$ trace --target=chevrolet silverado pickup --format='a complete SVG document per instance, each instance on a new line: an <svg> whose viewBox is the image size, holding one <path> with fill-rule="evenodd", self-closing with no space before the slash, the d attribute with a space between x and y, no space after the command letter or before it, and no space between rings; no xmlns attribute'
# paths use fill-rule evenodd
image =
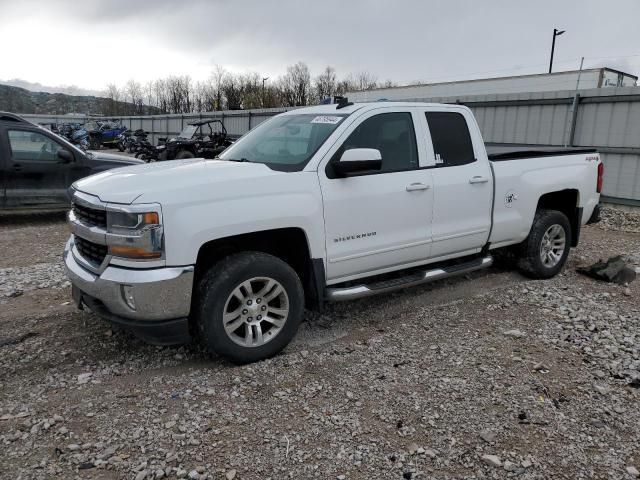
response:
<svg viewBox="0 0 640 480"><path fill-rule="evenodd" d="M508 250L526 276L543 279L556 275L564 266L571 247L577 246L582 225L597 219L603 167L595 150L496 150L488 153L471 110L459 105L384 102L359 104L344 102L293 110L273 117L242 137L215 159L178 160L112 170L75 182L69 221L72 232L63 255L75 303L155 344L185 343L196 337L212 351L236 363L257 361L278 353L290 342L300 324L304 308L321 308L325 302L355 299L489 267L496 251Z"/></svg>
<svg viewBox="0 0 640 480"><path fill-rule="evenodd" d="M124 156L97 152L84 152L54 133L15 114L0 112L0 212L27 212L35 210L68 210L69 204L68 189L74 181L111 168L145 163L140 160Z"/></svg>

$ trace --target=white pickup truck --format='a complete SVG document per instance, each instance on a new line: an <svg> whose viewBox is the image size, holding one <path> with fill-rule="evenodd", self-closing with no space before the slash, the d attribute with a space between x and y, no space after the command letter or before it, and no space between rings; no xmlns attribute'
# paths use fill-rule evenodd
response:
<svg viewBox="0 0 640 480"><path fill-rule="evenodd" d="M183 343L197 337L212 351L238 363L260 360L276 354L290 342L300 324L304 308L321 308L324 302L359 298L491 266L494 250L510 248L524 273L534 278L548 278L560 272L572 247L578 244L581 225L597 219L603 169L595 150L498 151L489 155L470 109L457 105L382 102L362 104L341 103L298 109L278 115L246 134L214 160L190 159L128 167L97 174L74 183L69 221L72 233L63 253L75 303L155 344Z"/></svg>

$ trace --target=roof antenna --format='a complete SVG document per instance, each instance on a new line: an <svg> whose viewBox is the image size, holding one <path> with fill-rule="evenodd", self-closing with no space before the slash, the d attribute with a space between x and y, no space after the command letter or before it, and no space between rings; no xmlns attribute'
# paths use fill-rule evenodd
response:
<svg viewBox="0 0 640 480"><path fill-rule="evenodd" d="M349 102L348 98L347 97L339 96L334 96L334 103L338 104L336 108L336 110L344 108L348 106L354 105L353 102Z"/></svg>

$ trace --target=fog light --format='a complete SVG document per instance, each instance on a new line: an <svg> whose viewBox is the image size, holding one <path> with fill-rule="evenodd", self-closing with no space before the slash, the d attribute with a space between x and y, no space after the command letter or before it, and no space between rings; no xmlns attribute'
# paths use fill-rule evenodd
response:
<svg viewBox="0 0 640 480"><path fill-rule="evenodd" d="M131 285L121 285L121 290L122 296L125 302L132 310L136 310L133 288Z"/></svg>

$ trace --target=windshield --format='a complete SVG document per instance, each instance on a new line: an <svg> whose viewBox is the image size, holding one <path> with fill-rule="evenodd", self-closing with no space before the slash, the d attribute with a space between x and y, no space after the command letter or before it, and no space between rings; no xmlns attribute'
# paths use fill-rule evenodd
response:
<svg viewBox="0 0 640 480"><path fill-rule="evenodd" d="M191 139L194 134L197 130L199 126L193 125L187 125L187 126L183 128L183 129L179 135L179 138Z"/></svg>
<svg viewBox="0 0 640 480"><path fill-rule="evenodd" d="M95 131L99 129L99 125L95 122L93 121L89 121L84 124L84 128L88 131Z"/></svg>
<svg viewBox="0 0 640 480"><path fill-rule="evenodd" d="M278 116L265 122L244 136L220 155L221 159L226 160L245 161L266 164L273 169L287 171L297 171L301 170L330 135L345 118L347 114L336 115L300 114Z"/></svg>

